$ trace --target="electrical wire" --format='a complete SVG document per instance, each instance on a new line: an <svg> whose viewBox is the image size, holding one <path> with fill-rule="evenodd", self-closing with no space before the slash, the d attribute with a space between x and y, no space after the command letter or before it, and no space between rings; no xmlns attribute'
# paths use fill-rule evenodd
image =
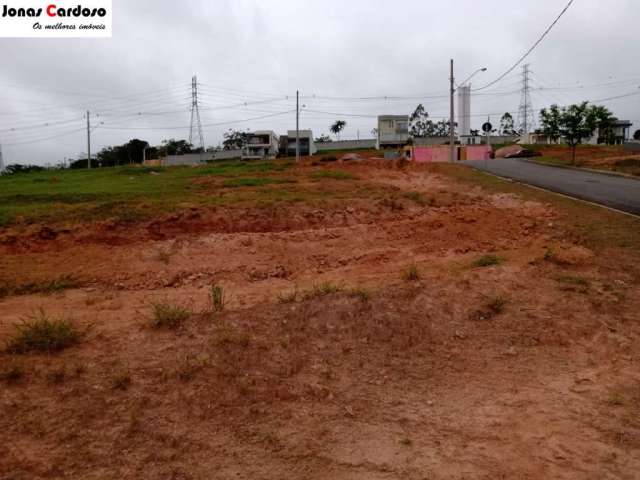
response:
<svg viewBox="0 0 640 480"><path fill-rule="evenodd" d="M483 86L476 89L472 89L472 91L478 91L483 90L499 82L509 74L526 58L527 58L544 39L570 7L573 4L574 0L569 0L569 1L560 13L551 24L543 33L533 45L529 50L528 50L506 71L495 80Z"/></svg>

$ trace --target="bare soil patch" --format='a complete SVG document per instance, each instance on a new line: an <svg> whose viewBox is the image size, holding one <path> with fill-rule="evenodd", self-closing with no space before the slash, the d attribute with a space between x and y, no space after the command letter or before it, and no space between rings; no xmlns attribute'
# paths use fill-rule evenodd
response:
<svg viewBox="0 0 640 480"><path fill-rule="evenodd" d="M639 375L636 367L640 352L640 270L632 253L618 246L595 246L576 233L567 211L548 197L484 188L441 169L387 164L377 160L313 165L315 158L286 175L296 184L254 185L248 189L300 189L306 200L271 204L197 205L141 222L16 226L2 230L0 284L45 285L57 278L73 278L67 289L8 291L0 299L0 344L12 337L15 323L39 307L53 318L69 318L84 333L78 343L54 354L0 352L0 478L174 479L246 478L437 479L485 478L635 478L640 468ZM227 195L221 180L204 178L202 195ZM154 305L163 305L170 321L154 323ZM314 175L318 171L348 172L349 179ZM225 300L212 301L212 285Z"/></svg>

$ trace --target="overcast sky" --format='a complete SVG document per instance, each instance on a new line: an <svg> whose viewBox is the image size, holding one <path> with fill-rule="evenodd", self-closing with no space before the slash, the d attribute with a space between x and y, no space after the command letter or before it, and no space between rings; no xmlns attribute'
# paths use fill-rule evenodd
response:
<svg viewBox="0 0 640 480"><path fill-rule="evenodd" d="M295 91L299 88L302 99L301 128L311 128L316 136L328 132L330 124L338 118L348 121L342 138L370 138L376 115L385 113L408 114L421 102L436 120L448 115L448 59L455 58L456 79L462 80L481 66L489 70L474 77L473 86L478 88L504 72L527 50L563 8L565 0L483 0L393 0L196 0L179 2L162 0L113 1L113 37L108 39L0 39L0 139L6 163L54 163L86 153L85 110L91 110L93 151L137 137L156 145L166 138L188 138L191 75L198 76L202 124L207 147L219 144L226 128L271 129L279 133L295 128ZM532 100L535 110L550 104L604 99L637 91L639 95L603 101L619 118L632 120L640 129L640 64L637 60L637 27L640 16L640 3L636 0L578 0L528 59L532 70ZM472 126L476 128L491 114L494 125L505 110L518 114L520 67L496 85L472 97ZM408 97L397 99L357 99L382 96Z"/></svg>

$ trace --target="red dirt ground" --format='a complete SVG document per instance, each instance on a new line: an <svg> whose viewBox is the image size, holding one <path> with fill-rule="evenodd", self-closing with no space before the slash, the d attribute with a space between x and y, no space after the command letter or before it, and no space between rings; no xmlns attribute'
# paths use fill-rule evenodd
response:
<svg viewBox="0 0 640 480"><path fill-rule="evenodd" d="M54 355L0 353L0 373L15 365L25 372L19 381L0 383L0 478L13 480L38 478L129 479L295 478L316 479L636 479L640 470L640 316L640 268L617 250L593 251L578 243L564 225L565 211L511 194L490 193L425 168L387 169L370 162L339 166L355 174L373 190L423 193L426 203L405 198L347 199L318 208L301 203L274 208L199 208L136 226L105 223L52 233L34 225L30 231L0 231L0 281L39 282L70 274L82 286L51 295L13 295L0 300L0 342L9 338L18 319L40 307L53 316L68 316L88 331L80 344ZM150 328L150 303L161 299L187 306L195 313L175 331ZM223 284L228 299L225 311L210 314L208 294L211 284ZM345 288L340 292L304 296L315 285L330 281ZM499 255L505 262L484 268L473 266L485 254ZM413 262L421 278L408 282L401 274ZM283 294L299 291L296 301L283 303ZM351 290L356 288L370 291L369 299Z"/></svg>

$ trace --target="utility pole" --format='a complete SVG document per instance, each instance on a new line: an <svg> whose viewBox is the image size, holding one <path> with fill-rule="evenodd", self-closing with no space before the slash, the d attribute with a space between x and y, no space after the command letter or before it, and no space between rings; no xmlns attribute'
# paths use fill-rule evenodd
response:
<svg viewBox="0 0 640 480"><path fill-rule="evenodd" d="M455 133L454 130L454 95L455 91L454 80L454 62L452 58L450 61L450 127L450 161L455 163L456 159Z"/></svg>
<svg viewBox="0 0 640 480"><path fill-rule="evenodd" d="M299 92L297 89L296 94L296 162L300 162L300 156L299 135Z"/></svg>
<svg viewBox="0 0 640 480"><path fill-rule="evenodd" d="M91 167L91 152L90 131L90 113L88 109L86 113L87 123L87 159L88 169L92 168Z"/></svg>

